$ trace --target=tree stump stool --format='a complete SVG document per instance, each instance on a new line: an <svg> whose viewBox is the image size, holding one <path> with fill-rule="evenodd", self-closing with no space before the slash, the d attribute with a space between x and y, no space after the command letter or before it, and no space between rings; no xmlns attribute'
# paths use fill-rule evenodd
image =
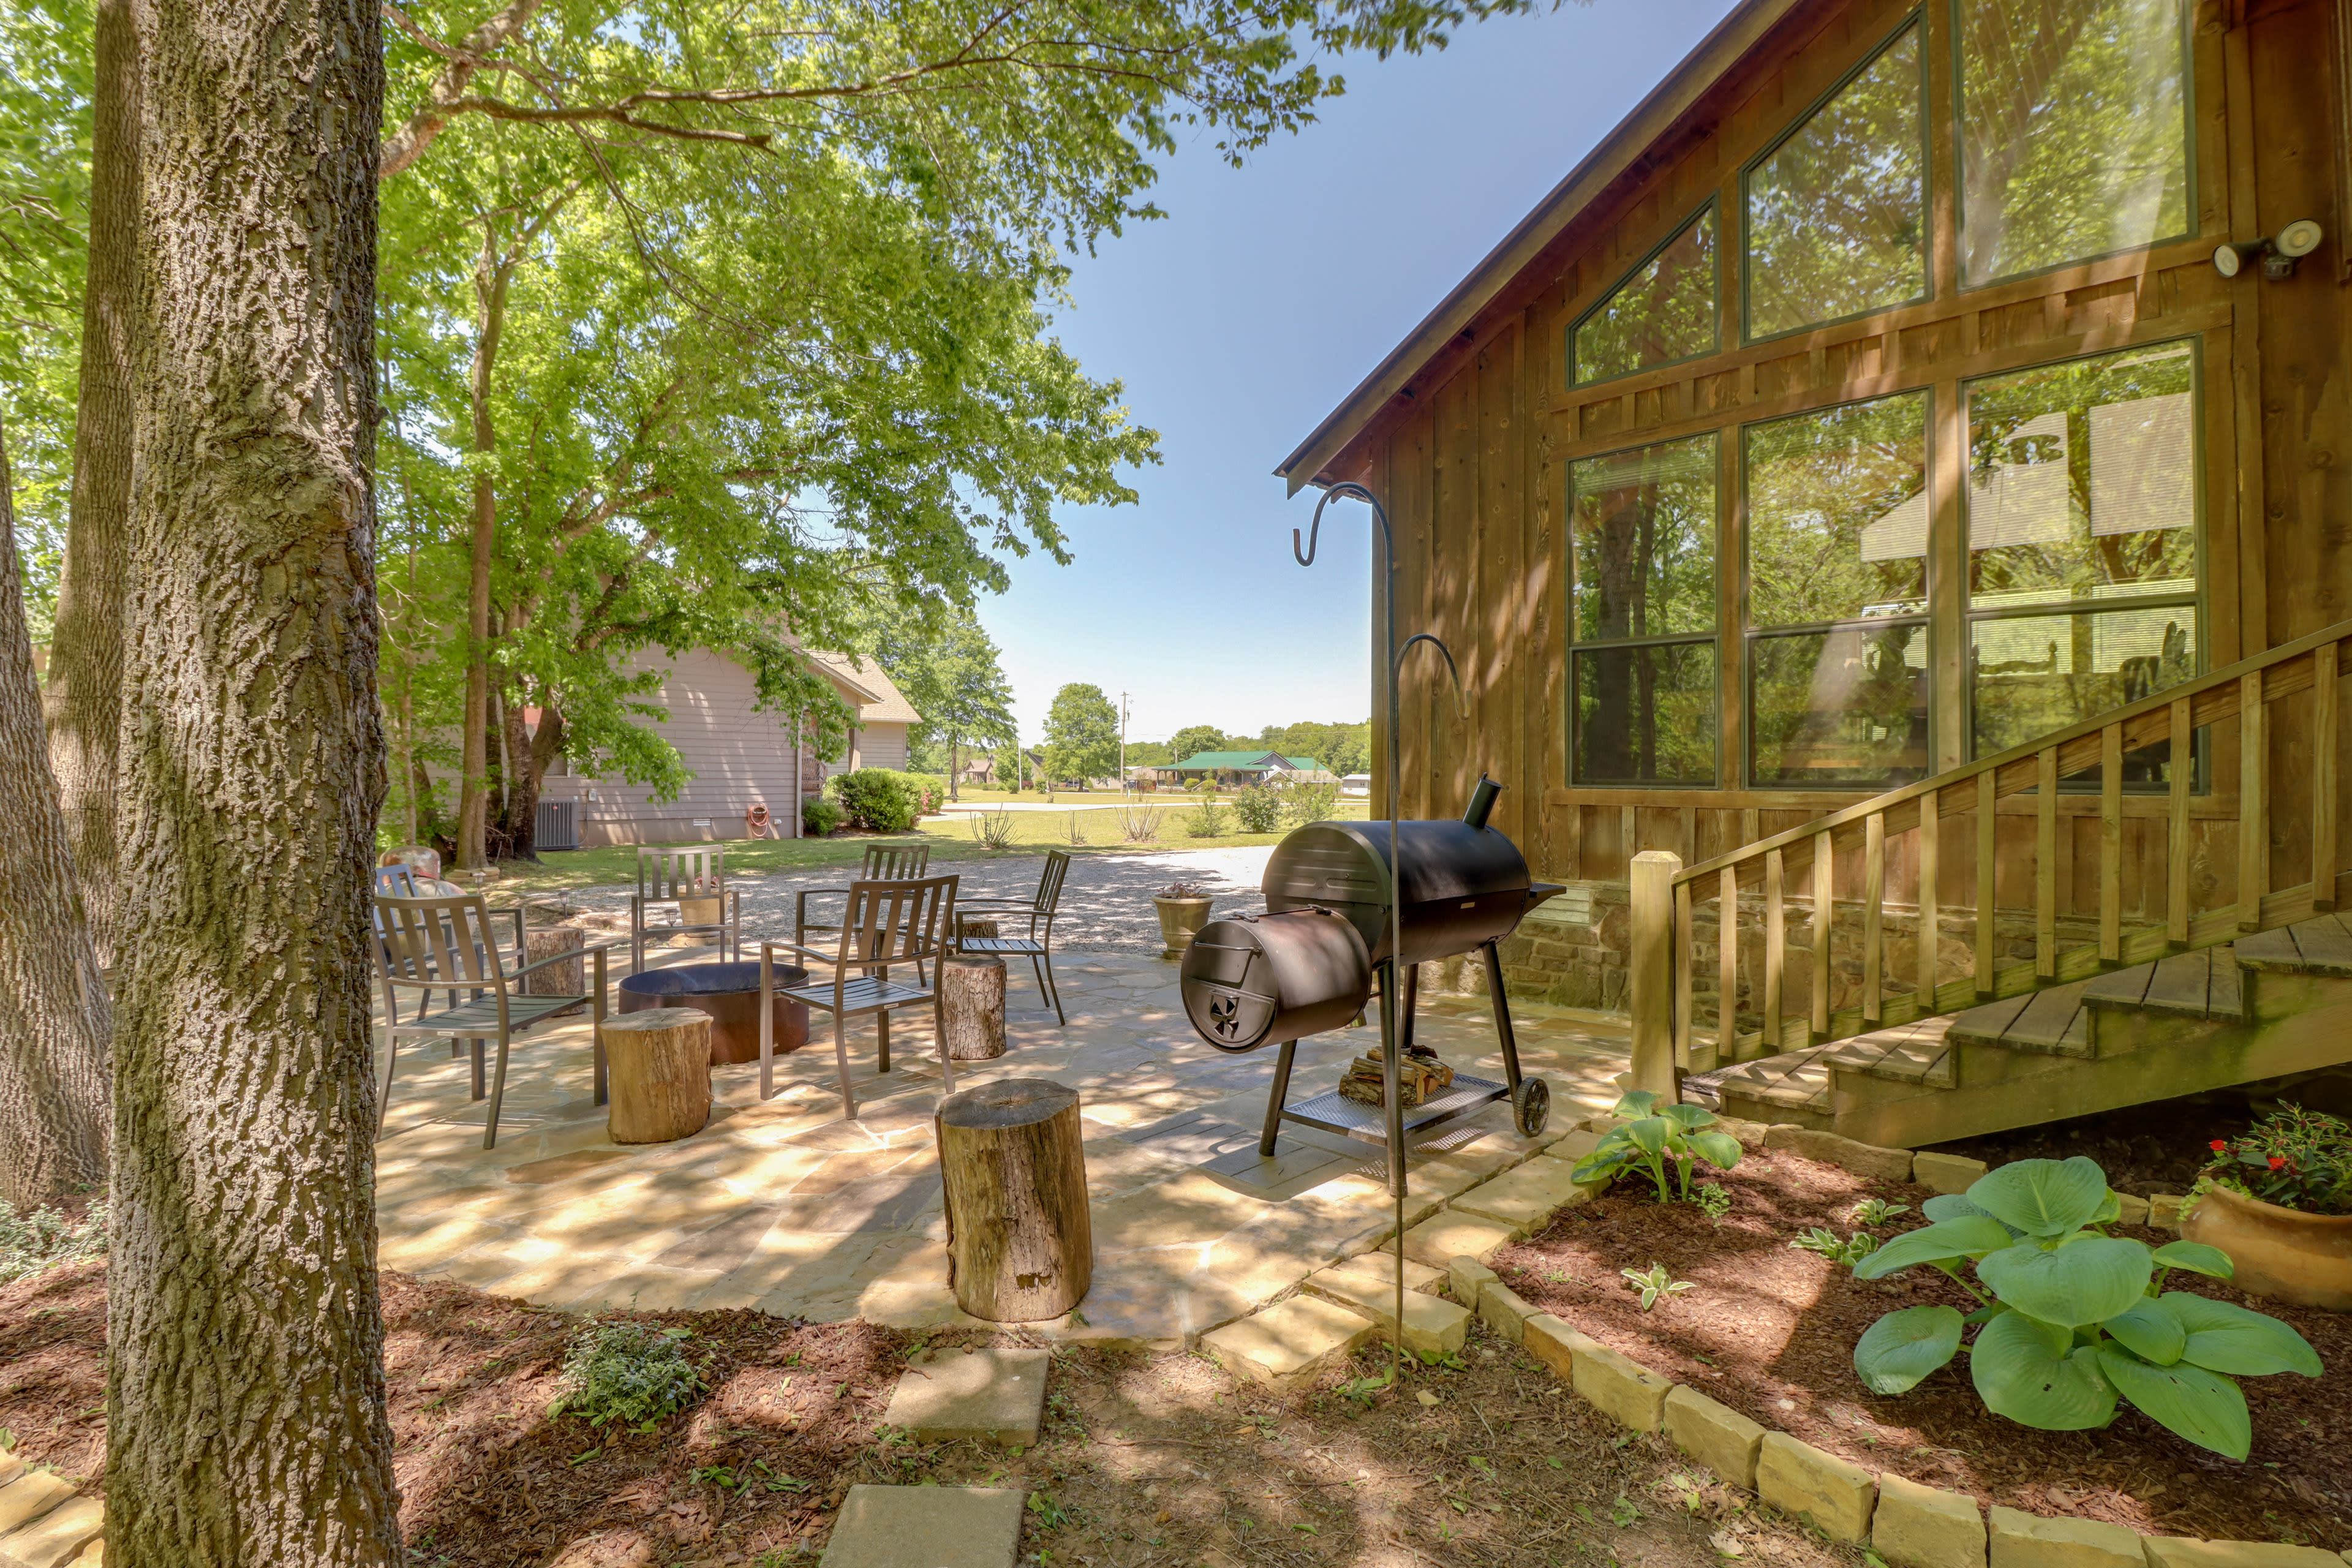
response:
<svg viewBox="0 0 2352 1568"><path fill-rule="evenodd" d="M1006 972L1001 957L959 954L941 959L940 978L944 1034L948 1058L954 1062L997 1059L1005 1053Z"/></svg>
<svg viewBox="0 0 2352 1568"><path fill-rule="evenodd" d="M584 994L587 990L582 958L574 957L568 962L552 963L524 977L525 994ZM575 927L559 926L524 929L524 959L528 964L565 952L579 953L584 943L584 931ZM584 1001L550 1016L558 1017L575 1016L588 1010Z"/></svg>
<svg viewBox="0 0 2352 1568"><path fill-rule="evenodd" d="M947 1222L950 1286L963 1311L992 1321L1037 1321L1061 1317L1082 1300L1091 1284L1092 1242L1077 1092L1046 1079L1015 1079L997 1081L952 1095L941 1103L937 1120Z"/></svg>
<svg viewBox="0 0 2352 1568"><path fill-rule="evenodd" d="M1002 934L998 921L992 917L959 915L957 921L960 935L969 937L996 937Z"/></svg>
<svg viewBox="0 0 2352 1568"><path fill-rule="evenodd" d="M711 1020L708 1014L689 1007L651 1009L606 1018L602 1034L608 1058L610 1105L607 1131L615 1143L647 1143L673 1141L693 1135L707 1124L711 1106L709 1070Z"/></svg>

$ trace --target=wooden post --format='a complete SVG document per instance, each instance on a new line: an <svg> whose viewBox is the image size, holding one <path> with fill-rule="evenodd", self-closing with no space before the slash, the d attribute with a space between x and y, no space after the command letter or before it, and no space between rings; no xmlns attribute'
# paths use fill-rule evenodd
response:
<svg viewBox="0 0 2352 1568"><path fill-rule="evenodd" d="M708 1121L711 1102L709 1067L711 1021L709 1015L694 1008L673 1007L651 1009L613 1017L603 1023L601 1034L608 1055L611 1100L607 1127L614 1142L644 1143L675 1141L698 1132Z"/></svg>
<svg viewBox="0 0 2352 1568"><path fill-rule="evenodd" d="M1628 996L1632 1025L1632 1088L1654 1091L1667 1103L1679 1100L1679 1078L1675 1057L1674 978L1675 951L1691 941L1691 931L1675 929L1674 879L1684 864L1671 850L1637 853L1632 861Z"/></svg>
<svg viewBox="0 0 2352 1568"><path fill-rule="evenodd" d="M584 944L584 933L580 928L559 926L524 929L524 963L530 963L564 952L579 953ZM524 976L525 994L586 994L582 961L576 957L566 963L554 963ZM559 1017L574 1016L585 1010L584 1001L549 1016Z"/></svg>
<svg viewBox="0 0 2352 1568"><path fill-rule="evenodd" d="M991 1321L1040 1321L1060 1317L1078 1304L1091 1285L1092 1240L1077 1091L1047 1080L1011 1078L947 1097L938 1111L938 1142L943 1179L950 1286L962 1310Z"/></svg>
<svg viewBox="0 0 2352 1568"><path fill-rule="evenodd" d="M1003 960L993 956L957 954L941 958L940 979L944 1036L947 1057L953 1061L988 1060L1002 1057L1005 1051L1006 971Z"/></svg>

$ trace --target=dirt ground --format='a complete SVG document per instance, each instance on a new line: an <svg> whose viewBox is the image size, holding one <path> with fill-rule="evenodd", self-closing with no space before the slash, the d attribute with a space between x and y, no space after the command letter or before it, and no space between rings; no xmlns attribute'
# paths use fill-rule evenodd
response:
<svg viewBox="0 0 2352 1568"><path fill-rule="evenodd" d="M1657 1205L1645 1182L1622 1181L1601 1200L1561 1212L1545 1233L1497 1254L1493 1267L1517 1293L1675 1381L1689 1384L1759 1421L1866 1467L2044 1515L2091 1517L2156 1533L2352 1548L2352 1318L2252 1299L2221 1282L2175 1273L2167 1284L2268 1312L2294 1325L2317 1350L2328 1373L2317 1381L2291 1373L2242 1380L2255 1431L2251 1460L2240 1463L2184 1441L2128 1407L2106 1431L2053 1433L2021 1426L1986 1411L1958 1362L1896 1398L1871 1394L1852 1369L1852 1346L1876 1318L1895 1308L1944 1301L1969 1310L1974 1303L1938 1271L1923 1268L1873 1283L1788 1242L1815 1226L1849 1237L1855 1205L1873 1195L1911 1209L1874 1232L1881 1240L1921 1224L1925 1187L1868 1179L1783 1152L1757 1152L1720 1177L1735 1203L1719 1226L1692 1205ZM1644 1312L1620 1272L1655 1265L1693 1286ZM2156 1246L2175 1238L2168 1232L2117 1229Z"/></svg>
<svg viewBox="0 0 2352 1568"><path fill-rule="evenodd" d="M1389 1352L1375 1347L1310 1388L1277 1396L1235 1380L1200 1355L1059 1351L1052 1366L1045 1431L1026 1453L965 1444L916 1445L879 1423L900 1365L926 1338L857 1324L805 1326L747 1312L644 1315L693 1333L688 1343L709 1360L710 1395L648 1432L592 1429L575 1416L550 1416L562 1350L579 1320L444 1283L386 1274L387 1369L405 1531L415 1568L659 1568L663 1565L814 1565L846 1488L856 1482L1018 1485L1030 1494L1022 1561L1038 1568L1565 1568L1566 1563L1711 1568L1731 1557L1796 1568L1860 1568L1860 1552L1830 1544L1706 1478L1654 1438L1628 1435L1581 1404L1521 1352L1475 1332L1464 1354L1438 1366L1412 1365L1400 1389L1363 1390L1350 1381L1384 1373ZM0 1408L24 1458L91 1479L103 1465L104 1268L90 1264L0 1287Z"/></svg>

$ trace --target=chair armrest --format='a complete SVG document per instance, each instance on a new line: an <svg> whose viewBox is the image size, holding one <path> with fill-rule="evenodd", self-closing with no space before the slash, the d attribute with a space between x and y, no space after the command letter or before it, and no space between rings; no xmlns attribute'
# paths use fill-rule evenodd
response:
<svg viewBox="0 0 2352 1568"><path fill-rule="evenodd" d="M956 913L966 913L981 910L1020 912L1033 910L1035 907L1034 900L959 900L953 907Z"/></svg>
<svg viewBox="0 0 2352 1568"><path fill-rule="evenodd" d="M813 896L835 894L845 895L851 890L846 887L824 887L796 889L797 896L803 899Z"/></svg>
<svg viewBox="0 0 2352 1568"><path fill-rule="evenodd" d="M785 951L814 958L829 965L839 963L839 954L818 950L795 942L762 938L761 944L763 957L778 951ZM853 962L851 967L858 966Z"/></svg>

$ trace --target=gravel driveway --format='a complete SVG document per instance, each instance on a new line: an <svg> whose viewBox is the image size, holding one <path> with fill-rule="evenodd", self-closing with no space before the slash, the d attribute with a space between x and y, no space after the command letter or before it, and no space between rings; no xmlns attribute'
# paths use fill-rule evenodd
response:
<svg viewBox="0 0 2352 1568"><path fill-rule="evenodd" d="M1157 954L1161 947L1152 894L1174 880L1196 881L1213 897L1215 914L1262 909L1259 888L1271 847L1087 855L1075 858L1066 882L1055 932L1055 950ZM803 888L843 887L851 868L839 867L739 878L746 936L791 936L794 892ZM941 868L960 875L959 896L963 899L1025 898L1034 894L1045 864L1042 854L998 860L943 863ZM585 889L566 896L569 901L588 910L626 912L631 888L616 886Z"/></svg>

